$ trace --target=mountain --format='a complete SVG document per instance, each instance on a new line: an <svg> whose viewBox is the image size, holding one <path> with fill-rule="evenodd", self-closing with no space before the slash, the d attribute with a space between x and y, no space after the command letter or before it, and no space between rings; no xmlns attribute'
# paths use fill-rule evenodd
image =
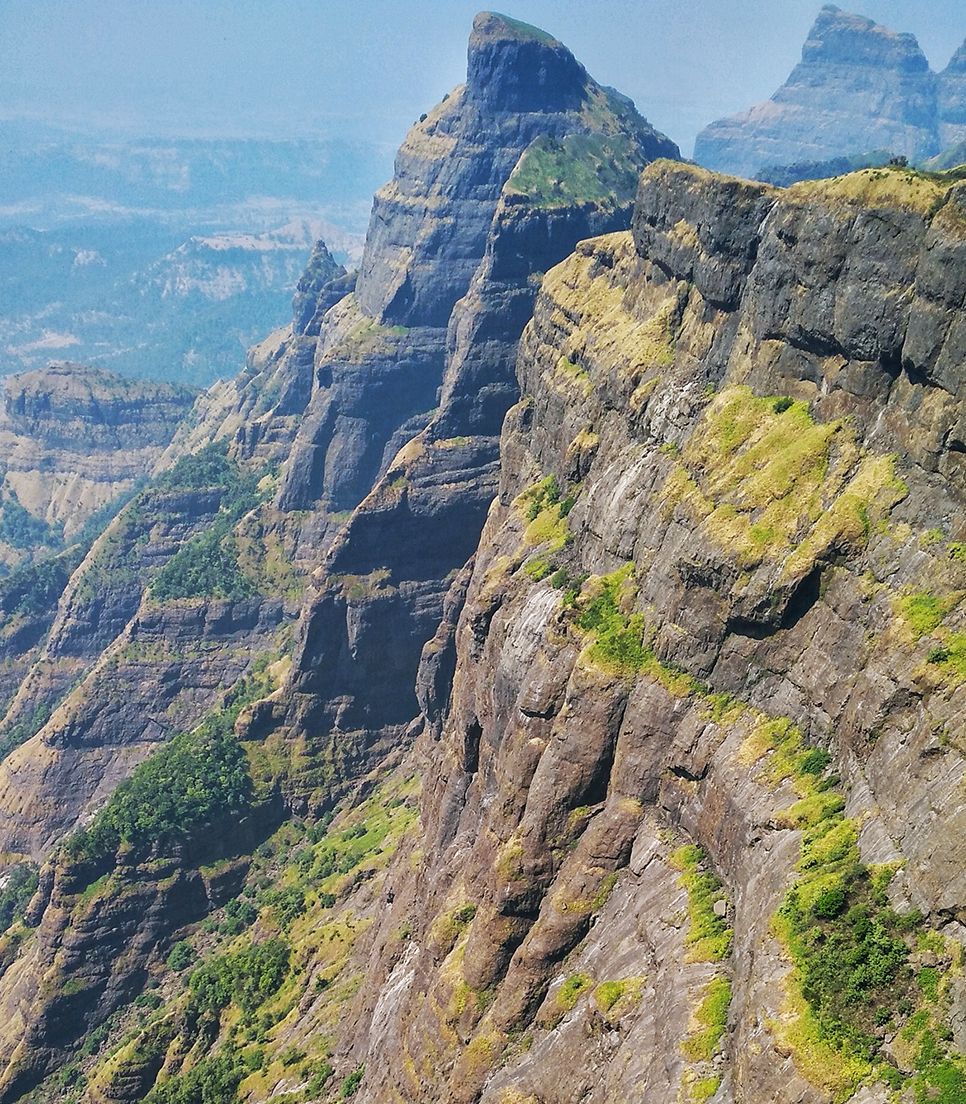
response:
<svg viewBox="0 0 966 1104"><path fill-rule="evenodd" d="M940 145L944 148L966 141L966 41L964 41L938 78L939 128Z"/></svg>
<svg viewBox="0 0 966 1104"><path fill-rule="evenodd" d="M887 166L781 189L685 165L624 97L597 84L556 38L503 15L480 13L470 36L466 80L412 128L376 201L358 274L343 272L320 245L296 289L291 322L252 348L245 371L201 394L146 483L54 590L49 630L28 654L0 730L0 848L5 866L0 901L0 1101L180 1104L382 1102L528 1104L645 1099L660 1104L885 1104L892 1099L956 1104L966 1093L963 1006L966 731L966 425L962 312L966 186L960 176Z"/></svg>
<svg viewBox="0 0 966 1104"><path fill-rule="evenodd" d="M250 344L287 321L291 294L315 241L323 237L341 262L358 263L371 190L382 177L389 159L382 150L359 143L313 141L125 141L77 135L49 135L0 121L0 146L5 152L0 171L0 376L44 366L51 357L67 357L131 376L199 386L238 374Z"/></svg>
<svg viewBox="0 0 966 1104"><path fill-rule="evenodd" d="M214 230L181 239L182 230L142 221L63 227L49 231L23 229L0 230L0 243L6 310L0 321L0 373L42 367L52 355L65 354L129 375L198 385L234 376L244 363L246 348L267 331L285 323L293 291L315 242L324 235L343 260L358 259L360 239L322 220L301 218L261 231Z"/></svg>
<svg viewBox="0 0 966 1104"><path fill-rule="evenodd" d="M802 60L771 99L740 114L713 122L697 135L694 159L711 169L754 178L762 167L861 155L881 148L914 160L930 156L940 149L940 117L937 102L937 80L913 35L896 33L861 16L847 13L830 4L822 8L803 47ZM945 94L943 111L953 119L957 101L955 65L938 81Z"/></svg>
<svg viewBox="0 0 966 1104"><path fill-rule="evenodd" d="M186 388L130 380L99 370L66 362L5 379L4 404L0 419L0 447L2 453L0 493L4 498L0 548L5 563L16 562L18 549L30 554L29 542L5 534L16 527L9 514L27 512L31 519L23 524L44 529L51 542L75 537L92 518L150 473L194 400L194 393Z"/></svg>

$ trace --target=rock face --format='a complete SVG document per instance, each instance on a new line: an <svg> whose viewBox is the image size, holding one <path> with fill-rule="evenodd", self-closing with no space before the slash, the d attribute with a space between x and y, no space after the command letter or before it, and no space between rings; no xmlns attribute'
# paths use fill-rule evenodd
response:
<svg viewBox="0 0 966 1104"><path fill-rule="evenodd" d="M352 1061L364 1062L363 1100L472 1100L685 1099L701 1084L722 1101L819 1101L850 1096L862 1075L804 1042L795 984L772 920L792 884L802 884L802 824L789 809L802 785L764 731L786 731L827 753L864 861L904 864L891 896L901 911L914 905L956 946L966 942L962 861L966 830L961 789L966 763L966 681L949 659L963 634L964 422L960 313L965 187L923 188L915 176L866 174L779 191L663 164L644 173L633 232L587 242L546 277L517 362L524 397L503 429L501 488L469 575L453 584L454 615L425 652L419 681L424 718L416 755L424 775L422 865L391 877L386 898L399 902L383 930L414 914L427 918L410 946L371 968L372 1032L353 1035ZM705 906L733 929L731 953L698 949L681 844L698 844L723 883ZM711 985L733 994L721 1051L692 1041ZM467 901L475 907L455 943L439 944L440 925ZM814 430L823 441L818 469L798 449ZM950 613L918 623L912 608L935 601ZM600 612L608 585L615 612ZM861 1099L886 1100L884 1085Z"/></svg>
<svg viewBox="0 0 966 1104"><path fill-rule="evenodd" d="M256 349L242 378L207 395L168 455L182 458L116 521L69 583L37 684L75 653L82 679L36 736L0 765L0 848L45 859L34 895L0 940L0 1104L78 1096L85 1104L271 1100L544 1104L644 1099L659 1104L872 1104L966 1094L962 966L966 944L966 379L966 183L889 167L779 190L662 159L638 174L640 121L624 99L596 88L554 39L498 16L476 20L466 88L416 127L379 202L360 280L308 276L293 326ZM473 119L527 140L493 190L479 182L480 152L461 128ZM171 597L202 570L170 570L210 530L220 533L217 596ZM427 390L439 389L419 418L400 400L405 373ZM527 138L552 73L551 137ZM316 571L291 642L284 633L314 551ZM446 117L456 164L446 171L436 129ZM245 692L202 712L243 671ZM151 741L165 745L110 795ZM457 218L459 172L476 200ZM420 156L434 188L420 191L413 167ZM117 573L137 548L136 579ZM254 656L292 653L262 670ZM59 848L56 833L88 823Z"/></svg>
<svg viewBox="0 0 966 1104"><path fill-rule="evenodd" d="M913 159L934 155L940 147L940 110L937 104L937 81L913 35L896 33L861 16L844 12L833 5L824 5L803 48L801 62L771 99L741 114L713 122L697 136L694 158L707 168L753 178L762 167L823 160L884 150ZM955 73L948 70L938 82L951 123L959 103Z"/></svg>
<svg viewBox="0 0 966 1104"><path fill-rule="evenodd" d="M69 540L77 535L91 517L149 474L194 400L191 390L170 385L133 381L102 370L71 364L61 364L11 377L5 381L3 410L0 416L0 471L3 499L22 505L50 541L59 533ZM14 564L31 552L28 531L20 542L12 531L15 523L5 507L0 549L6 563Z"/></svg>
<svg viewBox="0 0 966 1104"><path fill-rule="evenodd" d="M953 56L945 70L938 76L939 126L940 145L943 149L966 142L966 41Z"/></svg>

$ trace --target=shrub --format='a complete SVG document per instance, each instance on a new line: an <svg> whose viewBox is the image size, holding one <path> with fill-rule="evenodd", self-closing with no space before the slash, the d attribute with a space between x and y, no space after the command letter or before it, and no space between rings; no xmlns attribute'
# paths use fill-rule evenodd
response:
<svg viewBox="0 0 966 1104"><path fill-rule="evenodd" d="M360 1066L347 1076L343 1081L340 1088L340 1098L344 1100L350 1098L355 1095L360 1085L364 1075L365 1070L364 1066Z"/></svg>
<svg viewBox="0 0 966 1104"><path fill-rule="evenodd" d="M237 952L216 956L199 966L190 977L189 986L192 1001L197 1010L217 1013L233 1001L243 1012L252 1013L280 987L288 971L289 951L288 945L280 939L272 939L260 944L252 944Z"/></svg>
<svg viewBox="0 0 966 1104"><path fill-rule="evenodd" d="M183 940L173 944L166 961L167 968L178 973L193 964L197 956L191 944Z"/></svg>
<svg viewBox="0 0 966 1104"><path fill-rule="evenodd" d="M6 883L0 893L0 932L4 931L14 922L22 919L24 912L38 885L39 880L37 869L29 863L18 863L11 868L7 876Z"/></svg>

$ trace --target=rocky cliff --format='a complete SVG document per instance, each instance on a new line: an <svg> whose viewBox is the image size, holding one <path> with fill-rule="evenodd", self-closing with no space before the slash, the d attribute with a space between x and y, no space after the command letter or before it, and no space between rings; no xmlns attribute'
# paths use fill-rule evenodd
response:
<svg viewBox="0 0 966 1104"><path fill-rule="evenodd" d="M553 38L488 14L476 20L468 73L502 86L460 93L473 111L532 113L553 74L552 139L529 140L497 189L480 242L481 210L436 223L458 200L441 186L478 154L445 171L421 144L444 111L419 123L375 209L370 258L358 277L307 278L293 325L253 352L246 374L206 396L168 458L182 457L114 523L70 582L38 685L70 647L85 648L86 673L39 735L0 765L0 824L12 864L0 901L11 922L0 943L0 1101L179 1104L471 1101L530 1104L644 1099L662 1104L958 1103L966 1094L965 1021L966 412L963 407L966 187L959 178L886 167L778 190L661 159L638 174L640 121L624 99L597 89ZM378 463L350 444L366 431L343 424L419 359L440 392L423 418L372 403ZM140 558L115 615L69 616L69 604L111 599L132 549ZM430 203L412 175L419 148L440 187ZM316 567L291 642L285 629L310 566ZM458 254L454 269L421 243L434 237ZM46 860L33 882L23 856Z"/></svg>
<svg viewBox="0 0 966 1104"><path fill-rule="evenodd" d="M0 479L4 504L0 528L0 549L8 567L27 557L36 546L50 546L76 537L92 516L129 490L138 479L146 478L168 444L195 397L189 389L122 378L105 371L72 364L59 364L5 379L2 411L0 415Z"/></svg>
<svg viewBox="0 0 966 1104"><path fill-rule="evenodd" d="M735 116L713 122L696 137L695 158L710 169L753 178L763 167L817 161L884 150L913 159L931 156L953 140L939 135L951 136L961 97L958 90L955 60L939 80L941 109L937 100L937 80L912 34L898 34L861 16L844 12L833 5L824 5L804 45L801 60L782 87L769 100Z"/></svg>

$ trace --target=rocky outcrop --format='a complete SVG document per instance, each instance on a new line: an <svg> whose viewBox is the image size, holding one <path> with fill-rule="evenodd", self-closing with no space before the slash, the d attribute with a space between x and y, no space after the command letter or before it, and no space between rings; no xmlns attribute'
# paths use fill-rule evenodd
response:
<svg viewBox="0 0 966 1104"><path fill-rule="evenodd" d="M771 99L740 114L714 122L698 134L694 158L709 169L754 178L763 166L777 166L864 154L881 148L912 159L932 156L940 147L940 110L937 105L937 81L913 35L896 33L863 17L847 13L830 4L823 7L803 47L801 62ZM955 75L948 70L939 83L949 119L955 112Z"/></svg>
<svg viewBox="0 0 966 1104"><path fill-rule="evenodd" d="M292 731L325 734L318 751L328 760L345 740L369 745L374 759L400 738L417 708L413 689L421 647L435 632L451 577L472 553L496 487L499 430L517 391L513 370L517 342L530 314L538 280L582 238L629 225L636 174L648 158L677 148L651 130L626 98L597 86L560 42L512 20L488 14L477 18L470 41L467 84L414 128L400 152L395 180L379 194L355 295L329 311L321 331L315 371L332 383L318 388L307 409L312 428L299 434L287 469L279 504L306 506L306 491L333 506L352 506L375 477L376 482L334 541L317 576L321 584L304 609L283 724ZM346 314L363 326L367 306L402 332L383 337L388 347L360 365L344 365ZM384 417L397 427L378 454L370 443ZM402 385L412 412L435 402L436 410L403 423ZM423 371L431 356L438 367L416 386L402 372ZM371 457L350 483L347 462L362 459L367 446ZM389 286L394 272L407 301ZM390 655L385 646L387 627L392 626ZM448 319L448 334L437 324Z"/></svg>
<svg viewBox="0 0 966 1104"><path fill-rule="evenodd" d="M966 142L966 41L955 53L946 68L939 74L938 83L939 137L941 148L945 148Z"/></svg>

